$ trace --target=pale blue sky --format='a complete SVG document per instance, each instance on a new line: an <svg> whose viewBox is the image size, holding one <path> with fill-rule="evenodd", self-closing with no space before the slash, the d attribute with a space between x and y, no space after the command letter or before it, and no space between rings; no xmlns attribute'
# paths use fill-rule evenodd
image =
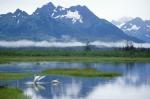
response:
<svg viewBox="0 0 150 99"><path fill-rule="evenodd" d="M9 12L13 12L18 8L25 11L30 14L38 7L40 7L44 4L48 3L49 2L53 2L56 6L59 5L66 7L67 7L79 4L81 5L85 5L91 10L98 16L101 18L104 18L108 20L115 19L117 19L124 16L133 17L140 17L144 19L150 19L150 0L0 0L0 14Z"/></svg>

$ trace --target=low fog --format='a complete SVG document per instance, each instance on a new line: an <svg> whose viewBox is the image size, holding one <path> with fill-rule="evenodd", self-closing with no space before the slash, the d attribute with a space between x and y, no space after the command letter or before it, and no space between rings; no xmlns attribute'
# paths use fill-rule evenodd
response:
<svg viewBox="0 0 150 99"><path fill-rule="evenodd" d="M48 41L39 41L23 40L20 40L16 41L0 41L0 47L16 48L19 47L70 47L85 46L86 44L86 42L72 41L64 42ZM93 45L100 48L105 47L111 48L112 47L122 47L126 46L126 42L125 41L111 42L93 41L95 42L91 42L88 44ZM139 48L137 47L150 48L150 43L133 43L134 47Z"/></svg>

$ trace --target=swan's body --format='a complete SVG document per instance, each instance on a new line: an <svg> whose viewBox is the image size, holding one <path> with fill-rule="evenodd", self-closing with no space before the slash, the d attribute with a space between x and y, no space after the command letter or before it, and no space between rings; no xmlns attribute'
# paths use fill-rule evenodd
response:
<svg viewBox="0 0 150 99"><path fill-rule="evenodd" d="M36 83L38 82L44 78L46 77L44 76L34 76L34 81L33 79L34 84L38 84Z"/></svg>
<svg viewBox="0 0 150 99"><path fill-rule="evenodd" d="M52 80L52 83L54 84L58 84L61 83L57 80Z"/></svg>

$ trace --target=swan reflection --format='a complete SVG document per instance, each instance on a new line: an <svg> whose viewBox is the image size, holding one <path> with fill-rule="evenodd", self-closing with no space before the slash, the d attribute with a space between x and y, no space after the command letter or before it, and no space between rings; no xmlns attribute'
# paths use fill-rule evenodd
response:
<svg viewBox="0 0 150 99"><path fill-rule="evenodd" d="M26 83L27 87L24 91L24 94L32 99L46 99L44 97L40 95L40 92L46 90L46 87L45 89L44 84L47 84L43 82L36 83L32 82L28 82Z"/></svg>
<svg viewBox="0 0 150 99"><path fill-rule="evenodd" d="M38 93L36 88L28 87L30 88L25 89L24 92L25 95L32 99L47 99L45 98L44 97L39 94L41 93ZM39 89L38 90L39 92Z"/></svg>

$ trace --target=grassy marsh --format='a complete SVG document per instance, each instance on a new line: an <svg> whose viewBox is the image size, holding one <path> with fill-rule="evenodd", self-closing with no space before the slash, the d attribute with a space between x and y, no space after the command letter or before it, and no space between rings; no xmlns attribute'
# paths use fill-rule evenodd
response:
<svg viewBox="0 0 150 99"><path fill-rule="evenodd" d="M59 57L57 56L63 56L68 57L66 56L75 57L137 57L135 58L140 57L150 57L150 51L148 50L141 51L139 50L131 50L127 51L123 50L104 50L88 51L77 51L69 50L71 51L59 50L37 50L39 49L31 50L22 50L24 49L16 50L18 49L14 50L16 49L12 50L14 49L9 50L9 49L4 50L0 49L0 56L4 57L5 56L45 56L43 57L50 56L48 57L52 56L51 57L55 56Z"/></svg>
<svg viewBox="0 0 150 99"><path fill-rule="evenodd" d="M20 79L31 76L33 75L30 73L14 73L4 72L0 72L0 80L15 80Z"/></svg>
<svg viewBox="0 0 150 99"><path fill-rule="evenodd" d="M0 87L0 99L29 99L29 97L25 96L21 90L17 88L10 88L4 87Z"/></svg>
<svg viewBox="0 0 150 99"><path fill-rule="evenodd" d="M33 62L40 61L52 61L75 62L150 62L150 51L148 50L149 51L144 50L144 51L135 50L128 51L120 50L98 51L75 51L69 50L71 51L57 50L37 50L39 49L31 50L22 50L24 49L16 50L7 50L9 49L4 50L0 49L0 63L17 62L24 62L28 61L30 62L35 61Z"/></svg>
<svg viewBox="0 0 150 99"><path fill-rule="evenodd" d="M0 57L0 63L3 64L1 63L17 62L35 62L50 61L66 62L150 62L150 57L81 57L65 56L67 57L63 56L42 56L44 57L40 56L21 56L23 57L15 56L8 56L6 57Z"/></svg>
<svg viewBox="0 0 150 99"><path fill-rule="evenodd" d="M50 70L46 70L42 72L42 74L51 75L59 75L70 76L85 77L114 77L119 76L122 74L115 72L104 72L98 71L94 69L48 69Z"/></svg>

